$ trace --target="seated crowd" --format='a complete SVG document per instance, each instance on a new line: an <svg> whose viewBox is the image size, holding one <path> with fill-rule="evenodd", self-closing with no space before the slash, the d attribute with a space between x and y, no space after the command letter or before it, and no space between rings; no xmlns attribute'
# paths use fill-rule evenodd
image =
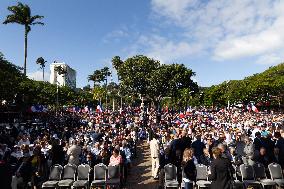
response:
<svg viewBox="0 0 284 189"><path fill-rule="evenodd" d="M38 119L46 120L40 125L33 125L29 123L22 125L12 124L7 128L1 128L0 147L0 178L8 178L3 181L3 187L15 189L19 187L31 186L33 189L40 188L44 182L48 180L50 166L58 164L63 166L67 164L77 165L86 164L92 168L96 165L101 164L108 166L114 166L118 165L123 168L121 172L121 183L125 183L131 167L132 160L136 155L136 145L139 139L149 139L152 161L152 176L159 181L160 188L166 185L165 171L166 166L170 164L177 168L177 181L180 185L185 181L185 188L190 188L190 183L197 180L197 167L202 164L206 167L210 167L208 178L212 180L217 179L212 165L234 165L238 177L240 177L240 164L252 165L259 163L263 164L269 177L268 164L277 163L284 169L284 127L283 123L284 117L282 113L267 112L257 113L241 110L210 110L206 109L188 110L183 113L165 110L159 111L152 109L145 111L139 108L127 108L119 113L107 111L98 113L73 113L63 112L59 115L43 115ZM216 164L215 159L223 160ZM90 179L94 178L91 171Z"/></svg>
<svg viewBox="0 0 284 189"><path fill-rule="evenodd" d="M107 166L115 166L117 165L121 167L121 180L124 181L126 179L131 167L131 161L136 155L136 148L138 129L138 123L134 123L134 117L135 111L131 109L126 113L114 115L110 113L90 114L81 113L77 116L81 118L71 124L64 118L68 113L61 113L61 120L57 122L50 118L51 121L43 125L30 126L26 123L21 125L14 124L6 128L1 128L0 147L0 176L5 175L5 181L1 182L5 188L13 188L11 189L30 187L34 189L41 188L43 182L47 181L50 173L50 168L54 165L58 164L62 166L69 164L77 166L83 164L87 164L93 169L96 164L103 164ZM91 170L90 175L90 183L93 178L93 174Z"/></svg>
<svg viewBox="0 0 284 189"><path fill-rule="evenodd" d="M257 113L245 111L233 110L210 111L205 110L203 111L189 111L185 113L176 114L174 123L172 115L163 115L159 124L152 124L149 134L150 136L150 149L151 147L151 142L158 144L159 157L158 164L159 162L158 173L153 166L153 175L154 179L159 177L160 187L164 187L164 166L168 164L176 165L177 169L177 177L179 183L183 182L182 173L184 171L186 178L191 181L196 181L196 166L201 164L210 168L214 160L213 149L218 149L221 153L220 157L229 161L236 169L238 179L241 180L241 176L239 168L241 164L252 165L259 163L264 165L267 176L270 177L268 169L268 165L272 163L278 163L284 170L284 133L283 114L279 113ZM152 161L157 161L155 153L151 148ZM157 148L153 144L152 148ZM210 173L208 177L210 180Z"/></svg>

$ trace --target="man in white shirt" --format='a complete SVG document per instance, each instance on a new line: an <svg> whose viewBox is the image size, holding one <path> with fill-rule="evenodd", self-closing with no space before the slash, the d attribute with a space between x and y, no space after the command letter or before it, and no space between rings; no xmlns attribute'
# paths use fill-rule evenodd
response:
<svg viewBox="0 0 284 189"><path fill-rule="evenodd" d="M79 157L80 153L81 155L81 148L82 147L78 146L78 142L77 140L73 140L72 142L72 146L67 150L67 154L69 157L68 163L73 164L78 166L80 164Z"/></svg>
<svg viewBox="0 0 284 189"><path fill-rule="evenodd" d="M22 138L18 143L18 146L21 147L23 145L30 145L30 142L26 134L24 134Z"/></svg>
<svg viewBox="0 0 284 189"><path fill-rule="evenodd" d="M158 136L154 134L153 138L150 142L150 147L152 162L152 177L153 175L154 179L157 179L158 177L159 161L159 154L160 156L159 151L160 153L159 146L159 141L157 140Z"/></svg>

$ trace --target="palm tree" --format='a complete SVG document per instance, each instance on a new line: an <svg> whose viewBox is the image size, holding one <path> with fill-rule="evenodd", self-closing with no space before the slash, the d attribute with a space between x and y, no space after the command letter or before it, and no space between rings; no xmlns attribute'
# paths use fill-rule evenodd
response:
<svg viewBox="0 0 284 189"><path fill-rule="evenodd" d="M2 24L15 23L22 25L24 25L25 29L24 35L25 37L24 56L24 75L26 75L27 54L27 38L28 34L31 30L31 26L34 25L43 25L45 24L36 20L38 20L43 18L43 16L38 15L32 16L30 7L19 2L18 3L18 4L14 6L9 6L8 9L13 14L8 15L6 19Z"/></svg>
<svg viewBox="0 0 284 189"><path fill-rule="evenodd" d="M45 62L44 58L40 57L36 60L36 64L40 65L42 70L43 70L43 82L44 80L44 71L46 60Z"/></svg>
<svg viewBox="0 0 284 189"><path fill-rule="evenodd" d="M97 82L98 84L104 80L103 73L102 74L101 70L96 70L93 72L94 73L88 76L88 81L93 81L94 83L94 88Z"/></svg>
<svg viewBox="0 0 284 189"><path fill-rule="evenodd" d="M110 77L111 73L112 72L110 72L108 67L103 67L105 68L101 69L102 77L103 75L103 80L105 80L106 81L106 85L107 87L107 79L109 75Z"/></svg>
<svg viewBox="0 0 284 189"><path fill-rule="evenodd" d="M67 70L63 68L65 67L60 66L56 66L54 69L56 73L57 71L58 75L63 75L63 77L65 77L67 73Z"/></svg>

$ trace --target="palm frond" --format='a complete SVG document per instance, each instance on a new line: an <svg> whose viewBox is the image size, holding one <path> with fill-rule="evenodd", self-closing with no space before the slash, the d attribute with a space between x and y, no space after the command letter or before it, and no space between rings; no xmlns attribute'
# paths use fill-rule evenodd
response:
<svg viewBox="0 0 284 189"><path fill-rule="evenodd" d="M36 15L34 16L32 16L31 19L33 21L37 19L43 19L44 17L45 16Z"/></svg>
<svg viewBox="0 0 284 189"><path fill-rule="evenodd" d="M8 15L4 22L3 23L3 24L16 23L21 24L21 23L15 15Z"/></svg>
<svg viewBox="0 0 284 189"><path fill-rule="evenodd" d="M19 2L16 6L12 6L8 7L8 10L13 13L12 14L7 16L6 20L2 23L4 24L13 23L17 23L23 25L25 25L26 27L26 31L29 32L31 28L29 27L27 27L27 25L44 25L44 23L42 22L36 21L43 18L45 17L43 16L38 15L32 16L31 15L31 10L29 6L25 4L23 4Z"/></svg>
<svg viewBox="0 0 284 189"><path fill-rule="evenodd" d="M44 23L42 22L34 22L29 25L44 25Z"/></svg>

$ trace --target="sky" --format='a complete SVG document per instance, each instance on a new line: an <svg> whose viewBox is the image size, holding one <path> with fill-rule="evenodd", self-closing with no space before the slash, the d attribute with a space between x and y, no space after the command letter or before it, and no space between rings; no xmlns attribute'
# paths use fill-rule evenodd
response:
<svg viewBox="0 0 284 189"><path fill-rule="evenodd" d="M95 70L108 66L115 72L111 66L111 57L120 56L123 60L135 55L145 55L158 60L165 64L176 63L184 64L196 73L194 79L200 86L210 86L228 80L242 79L247 76L261 72L273 65L283 62L284 58L284 0L278 0L148 0L86 0L82 1L68 0L21 0L30 6L33 14L43 15L45 26L33 26L28 38L28 50L27 73L31 79L42 80L42 72L36 62L37 57L43 57L48 63L46 67L46 80L49 75L49 64L54 61L66 63L77 71L77 87L82 87L88 84L87 76ZM24 27L16 24L0 25L0 51L4 54L5 58L16 65L23 66L24 58ZM16 5L18 1L10 0L0 0L0 22L4 21L9 12L6 7Z"/></svg>

